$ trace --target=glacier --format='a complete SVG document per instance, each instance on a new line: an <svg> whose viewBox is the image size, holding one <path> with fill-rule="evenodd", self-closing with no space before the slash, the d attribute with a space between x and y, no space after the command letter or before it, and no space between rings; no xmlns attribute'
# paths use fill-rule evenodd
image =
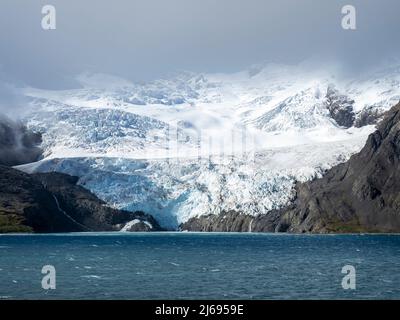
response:
<svg viewBox="0 0 400 320"><path fill-rule="evenodd" d="M323 175L325 171L359 151L374 128L372 122L358 127L355 122L365 112L383 113L400 100L400 67L396 65L387 66L356 77L342 77L329 70L321 71L305 66L287 66L269 64L253 67L235 74L197 74L186 72L167 78L139 85L109 75L83 74L78 77L81 87L76 89L52 91L26 87L20 91L29 101L29 113L24 117L29 128L41 132L43 139L44 158L38 162L17 167L28 172L43 172L56 171L78 176L80 184L114 207L129 210L141 210L154 216L162 227L173 230L192 217L232 210L251 215L265 214L288 203L294 198L294 182L310 180ZM341 126L332 115L332 103L347 119L348 126Z"/></svg>

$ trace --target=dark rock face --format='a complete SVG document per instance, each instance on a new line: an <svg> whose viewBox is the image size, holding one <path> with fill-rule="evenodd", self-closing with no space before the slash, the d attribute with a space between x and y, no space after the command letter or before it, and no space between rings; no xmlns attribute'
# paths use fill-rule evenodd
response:
<svg viewBox="0 0 400 320"><path fill-rule="evenodd" d="M73 223L63 215L59 211L51 194L43 188L42 184L27 174L4 166L0 166L0 232L19 232L26 231L49 232L55 232L65 230L75 230L77 229Z"/></svg>
<svg viewBox="0 0 400 320"><path fill-rule="evenodd" d="M180 226L180 230L207 232L274 232L279 216L273 213L266 215L252 216L231 211L215 215L201 216L196 218L192 218Z"/></svg>
<svg viewBox="0 0 400 320"><path fill-rule="evenodd" d="M355 123L355 127L362 127L368 125L373 125L377 123L382 119L383 113L378 108L374 107L370 107L370 108L365 109L358 113L356 119Z"/></svg>
<svg viewBox="0 0 400 320"><path fill-rule="evenodd" d="M290 206L277 211L272 211L265 215L254 217L232 212L216 216L206 216L192 219L181 226L181 230L198 231L230 231L249 232L266 231L302 233L377 232L400 232L400 103L386 113L376 132L370 135L364 148L357 154L352 156L348 162L336 166L329 170L323 178L309 182L297 184L296 188L297 194L294 203Z"/></svg>
<svg viewBox="0 0 400 320"><path fill-rule="evenodd" d="M354 100L350 99L346 96L340 94L337 90L332 87L328 87L326 97L326 105L329 112L331 116L335 121L338 125L347 128L349 128L353 126L355 119L355 114L353 108Z"/></svg>
<svg viewBox="0 0 400 320"><path fill-rule="evenodd" d="M137 225L135 231L153 231L160 230L158 223L150 216L140 212L133 213L110 208L89 191L76 184L78 178L59 173L47 173L30 175L8 167L0 166L0 232L73 232L96 231L118 231L128 222L135 219L148 222L153 228L149 228L147 224L142 223Z"/></svg>
<svg viewBox="0 0 400 320"><path fill-rule="evenodd" d="M0 165L12 166L36 161L41 157L42 151L39 146L41 142L41 134L29 131L23 124L1 117L0 120Z"/></svg>

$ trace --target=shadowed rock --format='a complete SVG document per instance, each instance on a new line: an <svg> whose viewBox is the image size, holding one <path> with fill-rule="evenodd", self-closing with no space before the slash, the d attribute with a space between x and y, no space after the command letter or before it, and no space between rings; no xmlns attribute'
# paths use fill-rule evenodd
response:
<svg viewBox="0 0 400 320"><path fill-rule="evenodd" d="M351 99L344 95L341 95L336 89L332 87L328 87L326 97L326 102L327 108L331 116L335 121L338 125L346 128L350 128L354 124L355 118L355 114L353 108L354 100Z"/></svg>
<svg viewBox="0 0 400 320"><path fill-rule="evenodd" d="M120 231L129 221L136 220L141 221L134 228L126 231L155 231L160 230L158 223L149 215L139 212L129 212L111 208L89 191L75 184L79 178L59 173L44 173L30 175L14 169L0 165L0 232L74 232L97 231Z"/></svg>
<svg viewBox="0 0 400 320"><path fill-rule="evenodd" d="M2 165L13 166L36 161L41 157L42 151L39 145L42 141L40 133L36 133L29 130L21 123L13 121L4 117L0 117L0 164Z"/></svg>

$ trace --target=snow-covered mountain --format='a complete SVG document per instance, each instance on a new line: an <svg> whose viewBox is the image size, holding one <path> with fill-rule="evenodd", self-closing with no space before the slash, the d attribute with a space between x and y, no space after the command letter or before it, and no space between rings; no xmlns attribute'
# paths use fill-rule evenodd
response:
<svg viewBox="0 0 400 320"><path fill-rule="evenodd" d="M203 74L183 73L173 77L144 84L135 84L111 76L86 74L78 77L82 88L62 91L47 91L31 88L24 89L23 93L30 101L31 112L26 117L29 127L42 132L45 158L38 163L22 166L25 171L58 171L80 176L79 182L109 203L128 210L142 210L155 216L162 226L173 229L193 216L219 213L225 210L234 210L253 215L265 214L271 209L287 204L293 196L293 185L296 180L304 181L320 175L330 167L349 158L351 154L359 151L382 113L400 100L400 66L392 66L352 78L339 77L333 72L316 71L304 66L258 65L236 74Z"/></svg>

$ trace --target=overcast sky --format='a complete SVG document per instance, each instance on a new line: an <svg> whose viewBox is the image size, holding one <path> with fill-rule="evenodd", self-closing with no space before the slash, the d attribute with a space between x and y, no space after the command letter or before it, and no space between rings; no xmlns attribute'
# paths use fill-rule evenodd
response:
<svg viewBox="0 0 400 320"><path fill-rule="evenodd" d="M312 58L321 61L335 61L343 63L350 70L357 72L386 58L399 56L400 1L394 0L215 0L0 0L0 65L2 76L13 81L43 88L61 88L73 85L70 79L75 75L85 71L115 74L134 81L146 81L182 70L201 72L229 72L238 71L250 65L263 62L296 63ZM341 7L346 4L353 4L357 10L357 31L346 31L341 28ZM41 28L41 9L44 4L53 4L57 11L57 30L45 31Z"/></svg>

